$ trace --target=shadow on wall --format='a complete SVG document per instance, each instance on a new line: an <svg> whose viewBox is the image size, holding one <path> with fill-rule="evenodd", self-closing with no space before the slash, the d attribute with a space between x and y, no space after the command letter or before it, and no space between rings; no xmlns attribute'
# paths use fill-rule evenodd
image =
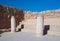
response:
<svg viewBox="0 0 60 41"><path fill-rule="evenodd" d="M22 31L20 30L24 29L24 23L23 25L22 23L21 28L19 28L17 32Z"/></svg>
<svg viewBox="0 0 60 41"><path fill-rule="evenodd" d="M21 27L21 29L24 29L24 24L22 24Z"/></svg>
<svg viewBox="0 0 60 41"><path fill-rule="evenodd" d="M50 30L50 25L45 25L43 31L43 35L45 35L49 32L47 31Z"/></svg>

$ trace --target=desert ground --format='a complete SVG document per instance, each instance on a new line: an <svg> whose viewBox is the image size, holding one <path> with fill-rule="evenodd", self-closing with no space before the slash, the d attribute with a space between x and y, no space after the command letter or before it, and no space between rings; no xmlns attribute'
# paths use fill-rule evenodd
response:
<svg viewBox="0 0 60 41"><path fill-rule="evenodd" d="M13 33L9 32L4 32L6 33L2 33L0 37L0 41L60 41L60 36L52 35L47 35L40 37L36 37L36 34L35 33L23 32L17 32Z"/></svg>

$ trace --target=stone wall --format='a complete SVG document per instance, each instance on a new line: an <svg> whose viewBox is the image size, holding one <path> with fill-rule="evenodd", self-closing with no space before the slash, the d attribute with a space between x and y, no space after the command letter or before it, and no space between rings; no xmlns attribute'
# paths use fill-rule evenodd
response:
<svg viewBox="0 0 60 41"><path fill-rule="evenodd" d="M25 17L23 18L28 19L33 18L31 19L36 18L38 17L36 16L44 16L44 18L57 18L55 17L60 18L60 9L56 9L58 10L50 10L39 12L30 12L32 11L28 12L29 11L25 12Z"/></svg>
<svg viewBox="0 0 60 41"><path fill-rule="evenodd" d="M19 21L20 23L23 19L24 21L24 14L23 10L14 8L9 7L1 5L0 6L0 29L7 29L11 27L10 24L11 26L11 16L14 16L16 19L16 26L19 25Z"/></svg>

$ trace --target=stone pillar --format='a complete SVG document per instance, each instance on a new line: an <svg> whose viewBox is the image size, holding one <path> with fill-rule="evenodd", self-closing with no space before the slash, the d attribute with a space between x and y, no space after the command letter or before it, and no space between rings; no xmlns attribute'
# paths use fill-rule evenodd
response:
<svg viewBox="0 0 60 41"><path fill-rule="evenodd" d="M11 32L15 32L16 25L15 18L14 16L11 16Z"/></svg>
<svg viewBox="0 0 60 41"><path fill-rule="evenodd" d="M36 29L36 32L37 36L42 36L43 34L44 22L44 18L41 16L37 17Z"/></svg>

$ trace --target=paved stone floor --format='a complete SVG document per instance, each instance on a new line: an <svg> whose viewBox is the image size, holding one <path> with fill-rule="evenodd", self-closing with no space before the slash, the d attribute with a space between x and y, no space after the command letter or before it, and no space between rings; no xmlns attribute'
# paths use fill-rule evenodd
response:
<svg viewBox="0 0 60 41"><path fill-rule="evenodd" d="M23 32L14 32L16 33L4 32L6 33L2 33L0 37L0 41L60 41L60 36L50 35L46 35L42 37L38 37L34 36L37 35L35 33Z"/></svg>

